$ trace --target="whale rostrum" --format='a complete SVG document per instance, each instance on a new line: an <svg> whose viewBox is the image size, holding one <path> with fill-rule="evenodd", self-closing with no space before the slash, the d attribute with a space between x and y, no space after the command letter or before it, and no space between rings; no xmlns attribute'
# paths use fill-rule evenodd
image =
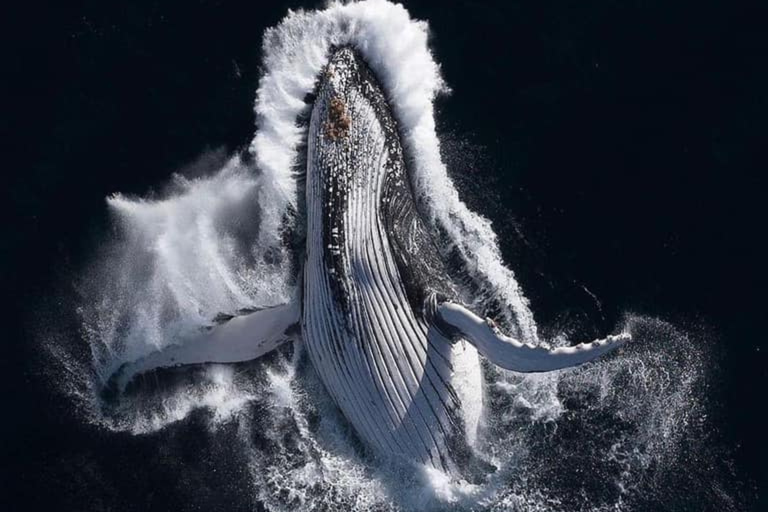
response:
<svg viewBox="0 0 768 512"><path fill-rule="evenodd" d="M398 126L376 78L355 50L346 46L334 50L319 81L307 132L306 207L306 244L299 298L295 302L232 318L190 339L123 366L114 376L121 390L135 375L160 367L211 362L227 363L254 359L299 336L321 381L359 437L376 456L426 464L446 472L461 474L473 458L466 439L471 439L477 422L465 415L467 395L453 382L458 367L477 366L477 351L493 364L516 372L544 372L575 366L592 360L626 343L631 337L626 333L571 347L547 349L505 336L492 321L481 318L461 303L438 250L431 227L419 214L404 158Z"/></svg>

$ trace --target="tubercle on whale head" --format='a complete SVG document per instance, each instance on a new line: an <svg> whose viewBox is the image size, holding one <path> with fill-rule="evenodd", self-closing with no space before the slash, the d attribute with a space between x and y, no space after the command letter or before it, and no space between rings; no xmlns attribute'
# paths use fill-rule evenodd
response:
<svg viewBox="0 0 768 512"><path fill-rule="evenodd" d="M341 141L348 136L352 120L349 112L350 94L360 77L360 64L354 50L349 47L341 47L333 51L322 77L323 81L321 87L328 87L330 100L327 111L327 118L323 125L323 134L328 138L334 141Z"/></svg>
<svg viewBox="0 0 768 512"><path fill-rule="evenodd" d="M389 99L380 80L366 62L360 51L350 45L331 48L324 70L319 75L312 115L320 114L317 120L317 131L313 134L321 140L335 144L345 144L351 141L354 132L365 133L371 125L384 131L385 142L392 161L399 161L403 159L402 136ZM398 167L405 170L405 166L401 163Z"/></svg>

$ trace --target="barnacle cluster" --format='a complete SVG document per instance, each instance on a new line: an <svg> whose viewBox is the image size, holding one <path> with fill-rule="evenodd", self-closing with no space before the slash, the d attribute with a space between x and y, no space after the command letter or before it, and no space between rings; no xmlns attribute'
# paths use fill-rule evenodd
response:
<svg viewBox="0 0 768 512"><path fill-rule="evenodd" d="M345 103L339 98L332 98L329 105L328 120L325 124L325 132L326 136L334 140L348 136L351 119L347 113Z"/></svg>

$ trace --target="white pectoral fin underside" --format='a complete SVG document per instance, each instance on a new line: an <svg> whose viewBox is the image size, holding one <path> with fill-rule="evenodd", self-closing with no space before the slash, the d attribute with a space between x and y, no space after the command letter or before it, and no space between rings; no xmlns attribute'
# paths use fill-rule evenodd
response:
<svg viewBox="0 0 768 512"><path fill-rule="evenodd" d="M631 337L629 333L624 333L588 343L584 343L574 346L551 349L526 344L501 334L490 322L483 319L461 305L453 302L444 302L438 306L436 313L437 320L443 324L443 328L454 332L472 343L483 356L496 365L509 370L520 372L545 372L574 366L591 361L625 344Z"/></svg>
<svg viewBox="0 0 768 512"><path fill-rule="evenodd" d="M182 342L171 345L132 362L124 364L112 378L121 391L137 375L159 368L204 363L232 363L252 360L268 353L292 338L297 331L300 313L300 308L297 302L293 302L259 310L240 316L236 316L221 324L213 326Z"/></svg>

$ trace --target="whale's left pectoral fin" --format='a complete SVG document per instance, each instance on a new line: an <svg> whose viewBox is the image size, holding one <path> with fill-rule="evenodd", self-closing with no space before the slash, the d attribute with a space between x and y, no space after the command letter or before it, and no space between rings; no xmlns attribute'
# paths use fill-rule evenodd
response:
<svg viewBox="0 0 768 512"><path fill-rule="evenodd" d="M121 392L135 376L158 368L207 363L233 363L251 360L265 355L296 336L299 330L300 307L296 301L247 313L229 317L219 324L204 328L200 333L187 339L159 350L135 361L123 364L115 374L110 377L109 385L115 384Z"/></svg>
<svg viewBox="0 0 768 512"><path fill-rule="evenodd" d="M436 308L435 319L438 328L453 338L459 336L471 342L483 356L496 365L509 370L520 372L545 372L579 365L593 360L623 345L631 339L630 333L624 333L588 343L584 343L574 346L549 349L520 342L501 333L490 320L484 320L463 306L453 302L444 302Z"/></svg>

